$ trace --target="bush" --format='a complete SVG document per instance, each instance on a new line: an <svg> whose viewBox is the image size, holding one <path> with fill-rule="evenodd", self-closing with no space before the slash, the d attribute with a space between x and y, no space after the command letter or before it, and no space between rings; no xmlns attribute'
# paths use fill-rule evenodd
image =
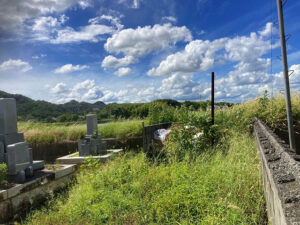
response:
<svg viewBox="0 0 300 225"><path fill-rule="evenodd" d="M0 183L6 178L7 172L7 168L6 164L2 163L1 165L0 163Z"/></svg>
<svg viewBox="0 0 300 225"><path fill-rule="evenodd" d="M178 110L178 122L173 127L172 132L168 140L168 144L166 145L165 150L171 160L180 161L186 157L190 160L198 155L206 149L210 147L212 137L217 142L219 135L218 125L211 125L211 117L207 113L195 112L189 112L188 109L183 107L182 109Z"/></svg>

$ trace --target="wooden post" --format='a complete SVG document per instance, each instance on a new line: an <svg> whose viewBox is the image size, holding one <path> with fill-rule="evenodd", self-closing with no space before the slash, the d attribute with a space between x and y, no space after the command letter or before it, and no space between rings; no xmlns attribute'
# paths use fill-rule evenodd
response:
<svg viewBox="0 0 300 225"><path fill-rule="evenodd" d="M211 81L211 124L213 127L214 123L214 80L215 76L214 72L212 72ZM213 132L211 139L211 144L213 147L214 143L214 136L213 138L214 133Z"/></svg>
<svg viewBox="0 0 300 225"><path fill-rule="evenodd" d="M146 149L146 142L145 133L144 124L144 120L142 123L142 128L143 142L143 146L144 152L148 151Z"/></svg>

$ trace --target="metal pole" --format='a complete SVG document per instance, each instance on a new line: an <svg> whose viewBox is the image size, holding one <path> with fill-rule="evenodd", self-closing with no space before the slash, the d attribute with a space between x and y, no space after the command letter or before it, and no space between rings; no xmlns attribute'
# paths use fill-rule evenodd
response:
<svg viewBox="0 0 300 225"><path fill-rule="evenodd" d="M292 115L291 103L290 92L289 78L288 71L288 64L287 59L286 44L284 26L284 20L283 15L282 2L281 0L277 0L278 16L280 31L281 46L282 56L283 71L285 87L285 92L286 106L287 114L288 126L289 140L290 148L294 150L296 150L294 133ZM295 153L300 154L300 149Z"/></svg>
<svg viewBox="0 0 300 225"><path fill-rule="evenodd" d="M212 72L211 81L211 125L214 125L214 80L215 76L214 72ZM212 135L211 144L213 146L214 144L214 138ZM213 135L215 134L211 134Z"/></svg>

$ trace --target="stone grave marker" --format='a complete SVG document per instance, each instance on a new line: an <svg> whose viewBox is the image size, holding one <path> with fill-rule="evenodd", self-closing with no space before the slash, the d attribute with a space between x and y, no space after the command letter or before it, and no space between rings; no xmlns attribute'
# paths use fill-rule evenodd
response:
<svg viewBox="0 0 300 225"><path fill-rule="evenodd" d="M101 140L103 139L102 138L100 134L98 134L98 129L97 118L95 114L89 114L86 116L87 130L87 134L84 138L84 139L79 140L78 143L79 156L87 156L91 155L95 156L101 153L107 152L106 151L106 142Z"/></svg>
<svg viewBox="0 0 300 225"><path fill-rule="evenodd" d="M25 182L26 177L33 177L33 168L38 169L44 168L44 163L39 162L38 166L34 165L32 158L32 150L24 140L24 136L22 133L18 133L17 126L17 122L16 103L15 99L11 98L0 98L0 162L3 161L7 164L8 171L8 175L15 181L21 183Z"/></svg>

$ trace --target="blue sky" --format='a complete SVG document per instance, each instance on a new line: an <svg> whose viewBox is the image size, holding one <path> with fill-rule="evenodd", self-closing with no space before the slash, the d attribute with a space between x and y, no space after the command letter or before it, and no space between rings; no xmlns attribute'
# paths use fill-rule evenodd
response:
<svg viewBox="0 0 300 225"><path fill-rule="evenodd" d="M284 89L281 71L281 63L276 57L280 52L278 27L272 23L277 20L276 0L260 1L256 0L245 1L195 0L186 1L162 0L40 0L1 0L0 5L0 90L25 95L34 99L46 100L56 103L62 103L72 100L92 102L100 100L106 102L145 102L160 98L170 98L178 100L191 100L208 99L210 95L210 72L216 71L216 95L217 101L241 102L259 95L265 90L276 93ZM300 35L300 17L299 12L300 2L291 0L284 6L286 29L286 33L293 34L288 43L289 66L294 72L291 78L291 85L293 90L299 91L300 75L300 44L297 40ZM271 61L271 45L273 57Z"/></svg>

